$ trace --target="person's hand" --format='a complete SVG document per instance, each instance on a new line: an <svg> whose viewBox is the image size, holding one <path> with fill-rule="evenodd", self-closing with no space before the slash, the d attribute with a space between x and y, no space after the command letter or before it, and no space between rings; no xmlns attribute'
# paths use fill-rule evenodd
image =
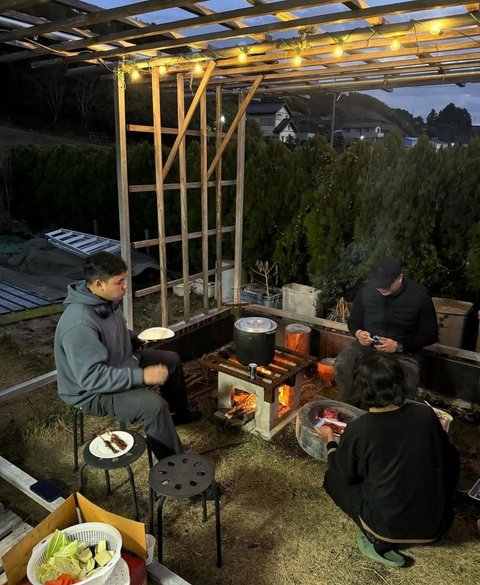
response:
<svg viewBox="0 0 480 585"><path fill-rule="evenodd" d="M355 336L358 341L361 345L366 347L367 346L371 345L373 342L370 332L363 330L357 330Z"/></svg>
<svg viewBox="0 0 480 585"><path fill-rule="evenodd" d="M397 342L392 339L384 337L379 337L379 340L374 346L377 351L388 353L392 353L396 352L397 348Z"/></svg>
<svg viewBox="0 0 480 585"><path fill-rule="evenodd" d="M331 427L325 424L315 429L316 433L320 435L321 438L327 442L334 441L335 439L333 431Z"/></svg>
<svg viewBox="0 0 480 585"><path fill-rule="evenodd" d="M148 386L163 385L167 380L169 374L168 369L165 365L161 364L146 366L143 370L143 380L144 384Z"/></svg>

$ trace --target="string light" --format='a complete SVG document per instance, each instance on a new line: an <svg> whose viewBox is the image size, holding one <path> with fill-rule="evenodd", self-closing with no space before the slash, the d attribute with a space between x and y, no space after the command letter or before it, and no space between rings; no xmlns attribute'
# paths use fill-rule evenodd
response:
<svg viewBox="0 0 480 585"><path fill-rule="evenodd" d="M245 63L247 60L247 53L242 49L241 49L239 54L238 55L238 61L241 63Z"/></svg>
<svg viewBox="0 0 480 585"><path fill-rule="evenodd" d="M301 55L297 53L293 58L292 60L292 64L296 67L299 67L302 63L302 59Z"/></svg>
<svg viewBox="0 0 480 585"><path fill-rule="evenodd" d="M142 76L140 70L135 66L133 66L130 71L129 73L130 79L133 82L139 81L140 80Z"/></svg>
<svg viewBox="0 0 480 585"><path fill-rule="evenodd" d="M165 75L167 72L167 67L164 65L160 65L159 68L159 74L161 75Z"/></svg>
<svg viewBox="0 0 480 585"><path fill-rule="evenodd" d="M390 49L393 51L397 51L400 49L401 45L400 41L396 38L395 38L391 41L390 45Z"/></svg>
<svg viewBox="0 0 480 585"><path fill-rule="evenodd" d="M434 22L430 27L430 33L435 36L439 35L442 31L442 27L440 22Z"/></svg>
<svg viewBox="0 0 480 585"><path fill-rule="evenodd" d="M339 44L337 44L334 49L333 52L333 56L337 58L340 58L343 54L344 52L342 46Z"/></svg>
<svg viewBox="0 0 480 585"><path fill-rule="evenodd" d="M202 74L203 72L203 68L200 62L197 62L194 67L194 73L198 75Z"/></svg>

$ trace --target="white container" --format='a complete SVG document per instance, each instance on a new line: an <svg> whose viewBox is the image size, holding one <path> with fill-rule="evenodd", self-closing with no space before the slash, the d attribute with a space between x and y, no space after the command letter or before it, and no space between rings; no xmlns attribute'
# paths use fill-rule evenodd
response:
<svg viewBox="0 0 480 585"><path fill-rule="evenodd" d="M182 284L177 285L173 286L173 292L176 296L183 297L184 295L184 285Z"/></svg>
<svg viewBox="0 0 480 585"><path fill-rule="evenodd" d="M233 303L234 299L234 267L222 271L222 301L228 303ZM233 264L233 260L223 260L222 263L222 267L229 266ZM217 277L215 277L215 282L217 281Z"/></svg>
<svg viewBox="0 0 480 585"><path fill-rule="evenodd" d="M295 283L290 283L282 287L283 293L283 302L282 307L284 311L299 315L314 317L317 317L317 304L319 291L312 287Z"/></svg>
<svg viewBox="0 0 480 585"><path fill-rule="evenodd" d="M103 523L93 522L79 524L65 528L62 531L69 541L77 540L80 542L85 542L90 546L96 545L99 540L107 540L107 549L116 551L113 557L105 566L100 568L91 576L79 582L83 585L103 585L108 583L109 577L119 560L122 546L122 538L120 532L112 526ZM27 576L32 585L41 585L35 574L35 568L44 562L47 546L52 534L50 534L37 544L33 549L31 557L27 565Z"/></svg>
<svg viewBox="0 0 480 585"><path fill-rule="evenodd" d="M203 279L195 279L191 285L191 289L193 293L204 296L203 295L204 289L203 283ZM208 282L208 298L212 298L214 296L215 292L215 284L211 282Z"/></svg>
<svg viewBox="0 0 480 585"><path fill-rule="evenodd" d="M467 316L473 305L471 302L461 301L452 299L432 297L437 315L439 330L439 343L452 347L462 348L465 327Z"/></svg>

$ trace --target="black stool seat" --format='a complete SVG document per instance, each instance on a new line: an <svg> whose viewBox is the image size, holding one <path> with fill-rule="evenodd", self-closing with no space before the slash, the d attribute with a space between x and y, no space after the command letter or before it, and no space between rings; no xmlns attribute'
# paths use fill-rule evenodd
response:
<svg viewBox="0 0 480 585"><path fill-rule="evenodd" d="M84 486L83 477L83 472L87 466L103 470L104 469L107 489L107 495L111 493L110 479L108 471L116 469L126 468L128 472L133 506L136 520L139 520L139 515L133 471L130 466L142 456L147 447L147 443L144 437L138 433L133 431L127 431L134 438L134 444L130 450L125 453L115 457L109 458L102 458L95 455L90 451L90 444L94 439L87 444L83 452L84 461L78 470L79 488L80 493L83 493ZM152 464L151 453L149 449L148 453L150 468Z"/></svg>
<svg viewBox="0 0 480 585"><path fill-rule="evenodd" d="M222 567L221 542L220 507L219 503L220 495L215 479L215 467L207 458L201 455L188 453L169 456L163 459L151 468L149 476L150 492L150 529L153 533L153 504L154 494L160 495L157 511L158 535L158 560L161 564L163 560L163 536L162 515L164 502L167 498L178 499L191 498L195 496L201 496L203 507L203 521L207 521L207 495L212 496L215 502L217 561L217 566Z"/></svg>

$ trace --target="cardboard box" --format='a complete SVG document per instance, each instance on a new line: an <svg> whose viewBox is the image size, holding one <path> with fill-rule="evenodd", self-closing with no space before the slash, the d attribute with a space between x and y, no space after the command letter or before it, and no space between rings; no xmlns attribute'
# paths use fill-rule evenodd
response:
<svg viewBox="0 0 480 585"><path fill-rule="evenodd" d="M20 542L4 555L2 559L8 585L17 585L26 575L27 566L33 547L41 540L58 529L63 529L81 522L102 522L118 529L122 536L122 550L126 551L143 559L147 558L145 524L116 515L104 510L91 502L81 494L77 493L71 496L25 536Z"/></svg>

